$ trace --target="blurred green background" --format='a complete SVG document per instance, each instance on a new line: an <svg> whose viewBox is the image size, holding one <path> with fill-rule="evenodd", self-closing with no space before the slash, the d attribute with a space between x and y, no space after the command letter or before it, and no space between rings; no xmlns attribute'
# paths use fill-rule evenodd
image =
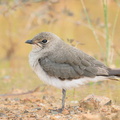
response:
<svg viewBox="0 0 120 120"><path fill-rule="evenodd" d="M120 68L120 33L119 35L120 27L119 23L120 19L120 0L0 0L0 94L9 93L15 90L19 89L28 90L34 88L39 84L44 85L37 77L31 69L28 63L28 55L31 49L31 46L24 43L27 39L31 39L35 34L45 31L52 32L56 34L62 38L66 42L82 50L100 60L109 66L115 68L115 67ZM80 98L80 97L84 97L89 94L94 93L100 95L105 95L113 99L120 104L120 83L109 81L111 82L95 83L91 83L88 85L76 89L76 91L76 93L74 92L75 90L71 90L68 94L74 93ZM57 88L48 87L52 90ZM44 89L43 85L40 89Z"/></svg>

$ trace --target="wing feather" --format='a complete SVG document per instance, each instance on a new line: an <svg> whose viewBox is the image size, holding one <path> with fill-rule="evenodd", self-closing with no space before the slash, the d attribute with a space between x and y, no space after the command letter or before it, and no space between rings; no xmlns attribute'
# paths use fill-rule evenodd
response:
<svg viewBox="0 0 120 120"><path fill-rule="evenodd" d="M108 75L107 67L102 63L94 58L79 50L73 47L69 46L68 47L68 48L61 47L59 51L55 51L51 54L43 58L41 58L39 59L39 63L45 72L51 76L54 76L60 78L62 80L68 79L69 80L80 78L85 76L86 77L94 77L98 75ZM67 52L64 52L65 51Z"/></svg>

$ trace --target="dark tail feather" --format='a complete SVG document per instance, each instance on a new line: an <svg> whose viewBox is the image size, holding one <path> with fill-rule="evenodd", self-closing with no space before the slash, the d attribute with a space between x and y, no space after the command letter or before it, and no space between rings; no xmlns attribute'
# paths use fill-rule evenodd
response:
<svg viewBox="0 0 120 120"><path fill-rule="evenodd" d="M116 76L120 77L120 69L113 69L109 68L108 70L109 72L109 76Z"/></svg>

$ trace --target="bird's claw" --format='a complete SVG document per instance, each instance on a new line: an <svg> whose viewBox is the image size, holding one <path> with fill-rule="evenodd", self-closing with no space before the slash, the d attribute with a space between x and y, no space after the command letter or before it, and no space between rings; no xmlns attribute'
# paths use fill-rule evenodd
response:
<svg viewBox="0 0 120 120"><path fill-rule="evenodd" d="M51 113L55 114L62 113L64 109L62 108L58 108L60 109L50 110Z"/></svg>

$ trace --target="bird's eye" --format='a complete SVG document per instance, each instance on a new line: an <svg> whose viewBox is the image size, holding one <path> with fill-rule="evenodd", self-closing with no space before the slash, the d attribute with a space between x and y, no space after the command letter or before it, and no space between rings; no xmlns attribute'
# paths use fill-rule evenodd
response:
<svg viewBox="0 0 120 120"><path fill-rule="evenodd" d="M43 42L41 43L47 43L47 40L45 39L41 41Z"/></svg>

